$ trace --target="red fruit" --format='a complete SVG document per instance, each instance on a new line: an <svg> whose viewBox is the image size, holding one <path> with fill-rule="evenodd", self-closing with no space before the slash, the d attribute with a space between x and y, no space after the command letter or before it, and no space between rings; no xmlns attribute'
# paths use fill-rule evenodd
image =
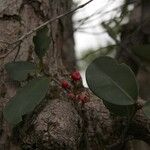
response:
<svg viewBox="0 0 150 150"><path fill-rule="evenodd" d="M79 72L80 71L75 71L71 74L71 78L75 81L77 81L81 80L81 76Z"/></svg>
<svg viewBox="0 0 150 150"><path fill-rule="evenodd" d="M67 89L71 88L70 87L69 83L67 82L69 81L63 80L62 79L61 84L62 88Z"/></svg>
<svg viewBox="0 0 150 150"><path fill-rule="evenodd" d="M81 102L85 103L86 101L87 103L88 97L86 96L80 96L79 98Z"/></svg>
<svg viewBox="0 0 150 150"><path fill-rule="evenodd" d="M85 94L87 93L81 93L78 97L78 98L82 103L86 103L89 99L89 97Z"/></svg>
<svg viewBox="0 0 150 150"><path fill-rule="evenodd" d="M68 98L73 99L75 98L75 95L73 93L69 93L67 94Z"/></svg>

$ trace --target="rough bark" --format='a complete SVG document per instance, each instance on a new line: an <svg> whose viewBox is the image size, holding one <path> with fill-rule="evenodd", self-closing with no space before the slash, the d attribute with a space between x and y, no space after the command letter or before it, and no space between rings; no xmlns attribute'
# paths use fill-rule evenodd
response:
<svg viewBox="0 0 150 150"><path fill-rule="evenodd" d="M84 150L82 149L97 150L104 149L102 142L108 145L109 150L113 143L118 143L121 135L122 127L124 123L124 120L120 118L114 118L106 108L101 100L95 96L88 90L81 87L81 90L87 90L90 94L90 100L82 108L80 104L76 104L66 97L59 88L54 86L50 90L50 96L45 98L37 108L30 115L24 116L22 123L13 129L5 120L2 113L3 109L10 98L14 96L18 87L20 86L18 82L11 81L7 75L3 68L4 64L13 60L16 54L16 50L3 59L0 59L1 67L1 72L0 76L2 93L0 99L0 150L10 150L25 149L29 150L36 149L42 150L43 149L67 149ZM71 1L63 0L41 0L37 1L17 0L1 1L0 14L1 15L0 22L0 31L1 35L0 40L11 42L14 41L23 34L47 20L47 19L55 17L60 14L65 12L71 8ZM67 67L69 61L71 68L67 69L71 71L75 63L70 58L74 54L72 53L68 60L66 58L66 53L70 54L69 50L73 50L72 28L70 24L71 22L71 16L59 20L49 25L49 32L51 39L51 43L50 48L45 58L45 62L47 69L51 75L53 75L58 78L64 77L65 67ZM27 60L32 61L36 59L36 57L33 51L33 44L32 39L34 35L32 35L24 40L21 45L17 60ZM138 131L139 135L144 131L145 141L149 143L149 130L150 123L141 112L137 112L137 116L133 122L134 126L139 125L142 130ZM129 135L135 138L143 138L136 135L136 132L130 132ZM4 42L1 46L1 54L6 52L4 50L5 45ZM133 130L132 125L129 131L134 131ZM112 147L119 146L116 144ZM133 129L140 129L138 127Z"/></svg>
<svg viewBox="0 0 150 150"><path fill-rule="evenodd" d="M10 43L18 39L22 35L46 21L59 15L70 10L72 5L72 1L63 1L43 0L41 1L13 0L12 1L8 0L4 1L2 0L0 7L0 31L1 35L0 40L9 42ZM49 25L49 30L50 34L51 42L49 50L45 59L45 63L49 71L53 75L58 75L62 74L64 64L67 70L71 70L75 66L74 43L73 37L71 16L69 14L66 18L60 19ZM1 98L0 108L1 114L0 123L1 127L0 129L1 133L0 140L0 149L18 149L14 145L12 146L11 138L12 136L11 128L9 126L5 121L2 114L3 109L10 98L14 96L18 87L19 87L19 83L11 81L7 76L5 71L3 68L5 63L12 61L16 57L18 46L14 51L5 58L0 60L1 68L0 80L1 90L1 95L0 100ZM34 34L22 41L16 60L25 60L32 61L37 59L33 51L34 48L32 39L33 39ZM8 49L5 49L6 45L5 43L1 43L1 47L0 54L4 54L13 48L13 46ZM67 53L70 55L69 57L65 54Z"/></svg>

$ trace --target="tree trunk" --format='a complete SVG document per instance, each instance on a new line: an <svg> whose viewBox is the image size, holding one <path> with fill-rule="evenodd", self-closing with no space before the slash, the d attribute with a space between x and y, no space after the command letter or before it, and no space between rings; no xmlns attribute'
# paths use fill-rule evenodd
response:
<svg viewBox="0 0 150 150"><path fill-rule="evenodd" d="M70 10L72 6L72 1L54 0L56 1L50 0L39 0L35 1L19 0L8 0L4 1L2 0L0 8L0 31L1 35L0 40L10 43L17 40L19 37L33 29L49 19L57 17L57 16L66 12ZM57 20L48 26L49 30L49 34L51 39L51 42L49 50L45 59L46 66L51 74L56 76L61 76L62 72L66 69L70 71L75 67L74 42L73 38L72 19L71 21L72 15L68 15L68 16L62 19ZM32 39L34 35L33 33L30 37L28 37L22 42L20 47L16 47L7 57L0 59L1 68L0 69L1 72L0 77L1 94L0 99L1 103L0 104L0 149L4 149L6 150L13 149L17 149L12 143L12 133L11 129L4 119L2 111L9 99L14 96L18 87L19 87L19 83L11 81L7 75L4 69L4 65L8 62L12 62L17 55L16 60L25 60L32 61L36 59L35 55L33 51L34 48ZM1 42L1 47L0 54L2 55L13 49L13 46L8 49L5 49L6 43ZM62 106L65 102L60 102ZM57 99L53 101L57 101L55 102L58 103ZM16 52L19 51L19 54ZM69 105L68 103L65 105Z"/></svg>
<svg viewBox="0 0 150 150"><path fill-rule="evenodd" d="M116 118L112 117L100 99L96 97L87 89L80 87L81 92L88 92L90 99L85 105L77 104L72 101L63 92L54 82L50 83L49 97L46 97L35 109L31 114L23 117L23 121L17 126L14 128L6 122L3 116L3 110L10 98L14 96L17 90L20 86L20 84L11 80L6 73L3 66L8 62L13 61L16 56L17 56L16 60L26 60L30 61L37 60L33 50L33 43L32 41L34 34L32 35L23 40L20 47L19 53L17 55L18 47L13 50L7 57L0 59L1 67L0 81L1 86L0 109L0 150L15 150L20 149L27 150L31 150L35 149L40 150L46 149L59 150L63 149L74 150L104 150L104 143L109 150L110 148L119 149L120 143L121 132L124 127L124 120L118 117ZM18 39L22 35L46 21L70 10L72 3L71 1L63 0L39 0L35 1L19 0L1 0L0 15L0 31L1 35L0 40L3 41L12 42ZM75 65L75 60L73 48L74 45L71 21L71 15L64 18L57 20L49 25L48 25L51 42L49 50L46 55L44 61L45 66L50 74L58 79L67 78L66 76L67 70L72 70ZM138 112L136 117L133 122L134 126L134 131L132 126L129 129L130 136L137 138L141 138L147 142L149 142L149 128L147 128L150 124L148 120L143 116L142 112ZM2 55L10 51L12 47L5 49L6 43L1 42L1 53ZM136 129L139 129L139 125L142 128L137 136Z"/></svg>

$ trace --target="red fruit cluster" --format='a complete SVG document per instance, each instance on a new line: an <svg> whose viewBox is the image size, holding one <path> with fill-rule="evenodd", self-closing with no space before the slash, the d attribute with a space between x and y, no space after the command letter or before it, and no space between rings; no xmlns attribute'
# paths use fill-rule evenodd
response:
<svg viewBox="0 0 150 150"><path fill-rule="evenodd" d="M81 80L81 76L79 72L80 71L75 71L71 73L71 77L74 81L78 81Z"/></svg>
<svg viewBox="0 0 150 150"><path fill-rule="evenodd" d="M61 84L62 88L67 89L69 89L71 87L69 83L67 82L69 81L63 80L62 79Z"/></svg>
<svg viewBox="0 0 150 150"><path fill-rule="evenodd" d="M79 72L80 71L74 71L73 73L72 71L70 78L71 76L71 81L70 80L66 81L68 80L61 80L61 87L66 90L65 93L66 93L68 98L74 100L76 100L76 102L81 102L82 104L86 103L89 99L89 96L87 92L86 91L82 92L80 90L78 86L79 83L81 82L76 82L81 80L81 76ZM70 82L71 83L73 84L71 86ZM71 82L72 80L74 82Z"/></svg>

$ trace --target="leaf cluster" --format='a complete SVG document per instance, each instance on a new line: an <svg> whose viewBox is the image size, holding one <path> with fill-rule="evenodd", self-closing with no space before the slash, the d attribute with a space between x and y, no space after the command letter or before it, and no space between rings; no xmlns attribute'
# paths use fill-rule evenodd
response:
<svg viewBox="0 0 150 150"><path fill-rule="evenodd" d="M49 84L49 79L41 74L39 78L39 74L41 70L42 69L38 66L42 64L37 64L25 61L19 61L15 62L10 62L5 65L6 70L9 75L13 80L26 83L25 86L21 87L17 92L15 96L9 101L4 110L4 116L7 121L13 125L15 125L22 121L22 116L31 113L35 108L44 98L48 90ZM47 50L49 49L50 39L48 35L48 27L46 26L37 31L37 32L33 39L34 45L34 50L39 59L39 63L41 63L43 58L46 53ZM30 76L32 77L30 81Z"/></svg>

